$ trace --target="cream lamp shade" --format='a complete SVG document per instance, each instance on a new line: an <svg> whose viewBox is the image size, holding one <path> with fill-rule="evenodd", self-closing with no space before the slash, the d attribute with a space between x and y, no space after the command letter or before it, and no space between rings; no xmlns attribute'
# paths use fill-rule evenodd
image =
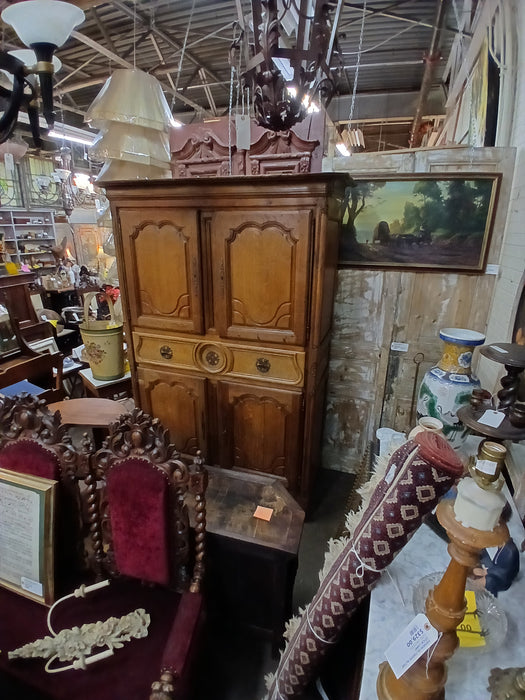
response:
<svg viewBox="0 0 525 700"><path fill-rule="evenodd" d="M108 159L98 174L97 179L103 181L147 179L162 179L171 178L171 170L164 168L160 168L149 165L145 165L124 161Z"/></svg>
<svg viewBox="0 0 525 700"><path fill-rule="evenodd" d="M8 6L2 13L2 20L13 28L20 39L26 46L30 47L34 44L47 43L59 48L69 37L74 28L83 22L85 17L84 12L79 8L69 3L58 0L27 0Z"/></svg>
<svg viewBox="0 0 525 700"><path fill-rule="evenodd" d="M159 131L168 131L172 115L160 84L156 78L138 69L117 69L109 78L87 111L85 121L95 127L100 128L107 128L107 122L118 122L140 126Z"/></svg>
<svg viewBox="0 0 525 700"><path fill-rule="evenodd" d="M90 155L94 158L100 160L110 158L164 168L169 167L170 159L169 137L166 133L139 126L111 122L98 134L89 150Z"/></svg>

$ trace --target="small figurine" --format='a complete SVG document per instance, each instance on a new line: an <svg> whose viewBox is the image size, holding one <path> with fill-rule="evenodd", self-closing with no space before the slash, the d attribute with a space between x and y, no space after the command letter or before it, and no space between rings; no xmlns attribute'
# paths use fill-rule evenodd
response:
<svg viewBox="0 0 525 700"><path fill-rule="evenodd" d="M474 582L481 587L485 588L496 597L500 591L504 591L508 589L519 572L520 564L520 554L513 540L509 539L502 547L497 548L495 553L491 550L484 549L480 554L480 562L481 566L473 568L473 573L475 577Z"/></svg>

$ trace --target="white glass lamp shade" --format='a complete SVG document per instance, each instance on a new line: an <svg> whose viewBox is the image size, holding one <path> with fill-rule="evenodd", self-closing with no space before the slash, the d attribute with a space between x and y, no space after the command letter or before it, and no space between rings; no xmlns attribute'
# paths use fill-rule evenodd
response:
<svg viewBox="0 0 525 700"><path fill-rule="evenodd" d="M25 64L29 69L37 63L37 59L35 53L32 49L19 49L15 50L9 51L9 54L17 58ZM53 56L52 61L54 69L54 73L56 73L60 70L62 66L62 62L55 56Z"/></svg>
<svg viewBox="0 0 525 700"><path fill-rule="evenodd" d="M108 121L119 122L168 132L172 116L161 86L156 78L138 69L117 69L109 78L87 111L85 121L95 127L106 129Z"/></svg>
<svg viewBox="0 0 525 700"><path fill-rule="evenodd" d="M171 178L171 172L169 169L117 160L108 159L97 176L97 181L133 180L140 179L162 179Z"/></svg>
<svg viewBox="0 0 525 700"><path fill-rule="evenodd" d="M84 12L79 8L69 3L58 0L27 0L12 5L3 10L1 17L4 22L12 27L22 42L28 47L38 43L47 43L58 47L62 46L69 37L74 28L83 22L85 18Z"/></svg>
<svg viewBox="0 0 525 700"><path fill-rule="evenodd" d="M168 134L148 128L114 122L109 122L106 130L100 132L89 150L91 156L97 160L108 159L114 159L163 168L169 167L170 159L169 139Z"/></svg>

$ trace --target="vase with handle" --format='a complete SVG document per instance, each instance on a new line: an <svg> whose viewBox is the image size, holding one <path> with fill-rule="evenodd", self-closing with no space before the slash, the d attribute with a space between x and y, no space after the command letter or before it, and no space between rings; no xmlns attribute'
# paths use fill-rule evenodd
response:
<svg viewBox="0 0 525 700"><path fill-rule="evenodd" d="M429 416L439 419L443 424L443 433L454 447L460 447L466 436L466 429L457 416L457 411L469 402L473 390L480 386L480 381L472 372L472 354L475 347L484 343L486 337L481 333L469 329L453 328L445 328L440 331L440 338L444 343L442 356L437 364L426 372L420 386L417 405L417 417Z"/></svg>

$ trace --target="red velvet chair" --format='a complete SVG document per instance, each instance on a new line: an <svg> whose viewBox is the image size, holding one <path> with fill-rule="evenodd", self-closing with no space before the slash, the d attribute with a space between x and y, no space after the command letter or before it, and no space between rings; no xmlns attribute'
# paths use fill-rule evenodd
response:
<svg viewBox="0 0 525 700"><path fill-rule="evenodd" d="M59 412L52 414L41 399L33 396L21 395L15 398L0 398L0 468L28 475L38 476L57 481L55 535L55 592L58 597L67 592L85 576L87 559L84 544L79 483L87 476L88 454L90 450L90 441L83 441L83 450L76 451L66 426L61 425ZM7 651L35 638L46 630L45 623L47 608L0 585L0 692L7 682L6 678L21 679L31 676L31 669L17 668L8 662ZM27 697L25 681L18 694L11 693L11 697Z"/></svg>
<svg viewBox="0 0 525 700"><path fill-rule="evenodd" d="M181 700L191 697L190 675L191 663L196 651L203 613L202 597L199 591L203 572L205 524L205 494L207 475L199 456L189 461L175 451L159 421L136 409L109 427L109 435L102 448L92 456L89 476L86 480L92 544L91 561L99 579L109 577L112 584L90 594L84 599L70 599L58 605L53 614L53 628L57 630L124 615L138 608L144 608L151 618L147 637L128 641L110 657L81 670L71 670L53 675L45 674L43 660L24 659L11 661L10 666L27 683L43 692L42 697L58 700ZM45 635L46 630L33 624L30 631L18 635L20 645ZM2 649L13 649L2 644Z"/></svg>

